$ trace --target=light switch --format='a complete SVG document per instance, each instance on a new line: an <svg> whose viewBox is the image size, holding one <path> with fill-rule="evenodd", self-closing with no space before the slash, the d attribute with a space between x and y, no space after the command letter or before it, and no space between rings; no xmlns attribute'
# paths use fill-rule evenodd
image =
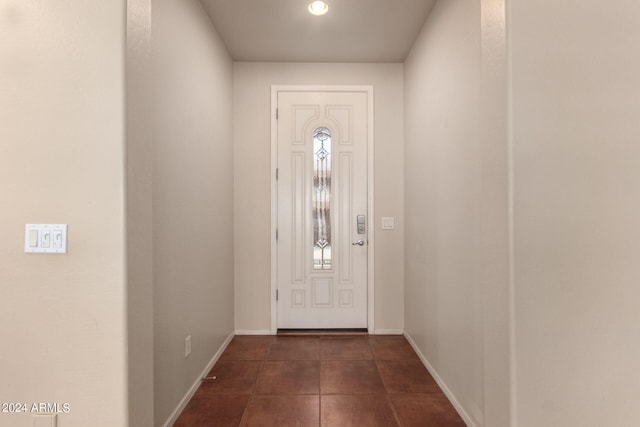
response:
<svg viewBox="0 0 640 427"><path fill-rule="evenodd" d="M63 232L60 230L54 230L53 233L53 247L59 249L63 248Z"/></svg>
<svg viewBox="0 0 640 427"><path fill-rule="evenodd" d="M25 227L25 253L67 253L67 232L68 228L67 224L27 224Z"/></svg>
<svg viewBox="0 0 640 427"><path fill-rule="evenodd" d="M50 248L51 246L51 230L43 230L40 232L41 238L41 247L44 248Z"/></svg>
<svg viewBox="0 0 640 427"><path fill-rule="evenodd" d="M395 218L393 217L382 217L382 229L391 230L393 230L395 227Z"/></svg>
<svg viewBox="0 0 640 427"><path fill-rule="evenodd" d="M38 231L34 229L30 229L32 230L28 230L28 246L32 248L37 247L38 245Z"/></svg>

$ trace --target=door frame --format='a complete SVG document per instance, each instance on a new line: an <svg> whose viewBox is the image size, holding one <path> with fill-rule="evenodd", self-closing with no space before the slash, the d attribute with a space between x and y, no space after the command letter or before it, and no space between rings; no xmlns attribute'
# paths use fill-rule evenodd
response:
<svg viewBox="0 0 640 427"><path fill-rule="evenodd" d="M278 273L277 268L277 247L276 236L278 207L276 169L278 162L278 150L276 110L278 105L278 92L359 92L367 94L367 213L368 220L367 271L367 328L369 334L374 334L374 322L374 269L375 228L374 213L374 89L372 85L271 85L271 225L271 290L270 294L271 306L271 332L274 336L277 332L277 302L276 297Z"/></svg>

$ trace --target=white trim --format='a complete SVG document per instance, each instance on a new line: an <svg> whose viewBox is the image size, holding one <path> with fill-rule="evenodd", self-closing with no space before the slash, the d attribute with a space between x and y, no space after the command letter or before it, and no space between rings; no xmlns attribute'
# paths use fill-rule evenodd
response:
<svg viewBox="0 0 640 427"><path fill-rule="evenodd" d="M368 219L369 223L368 230L368 272L367 276L368 286L368 333L374 332L375 308L374 266L375 240L375 224L376 224L374 208L375 204L374 195L375 179L374 181L375 151L375 143L374 126L375 118L373 86L365 86L367 94L368 108L368 145L367 149L368 163L368 182Z"/></svg>
<svg viewBox="0 0 640 427"><path fill-rule="evenodd" d="M276 298L277 288L277 244L276 240L277 220L278 205L277 196L277 191L276 168L278 163L277 138L277 123L276 114L278 102L278 92L281 87L272 85L271 90L271 163L270 167L271 171L271 268L271 287L270 291L271 309L271 334L275 335L277 332L277 302Z"/></svg>
<svg viewBox="0 0 640 427"><path fill-rule="evenodd" d="M277 281L277 249L275 236L277 225L277 183L275 173L277 165L277 128L276 111L278 103L278 92L363 92L367 94L367 115L368 131L367 152L368 162L367 169L368 191L368 217L369 221L368 238L367 309L367 329L370 334L375 334L374 322L375 296L374 275L375 222L374 199L374 166L375 162L374 143L374 90L373 85L271 85L271 92L271 290L270 294L271 300L271 334L277 334L277 303L276 299Z"/></svg>
<svg viewBox="0 0 640 427"><path fill-rule="evenodd" d="M379 330L375 330L373 334L376 335L402 335L404 334L404 330L400 329L377 329Z"/></svg>
<svg viewBox="0 0 640 427"><path fill-rule="evenodd" d="M448 399L452 404L465 423L469 427L477 427L477 426L466 412L458 401L453 393L447 386L427 359L423 354L409 334L405 330L404 335L405 337L421 360L424 365Z"/></svg>
<svg viewBox="0 0 640 427"><path fill-rule="evenodd" d="M275 335L275 332L274 332L270 330L236 330L234 335L257 335L255 336Z"/></svg>
<svg viewBox="0 0 640 427"><path fill-rule="evenodd" d="M205 377L211 370L215 364L219 359L233 338L235 333L231 332L221 346L207 365L183 398L180 402L178 406L173 412L167 421L163 425L163 427L170 427L175 423L182 412L198 389L201 384L201 379Z"/></svg>

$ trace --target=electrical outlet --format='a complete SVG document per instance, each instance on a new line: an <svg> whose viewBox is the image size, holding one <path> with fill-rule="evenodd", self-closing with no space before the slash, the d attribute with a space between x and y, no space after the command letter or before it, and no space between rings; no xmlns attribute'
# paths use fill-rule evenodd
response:
<svg viewBox="0 0 640 427"><path fill-rule="evenodd" d="M185 358L187 358L191 353L191 337L190 335L186 337L185 342Z"/></svg>

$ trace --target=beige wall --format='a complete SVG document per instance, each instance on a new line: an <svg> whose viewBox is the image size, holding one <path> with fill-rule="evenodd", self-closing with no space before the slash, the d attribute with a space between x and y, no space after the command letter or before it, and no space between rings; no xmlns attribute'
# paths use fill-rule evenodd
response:
<svg viewBox="0 0 640 427"><path fill-rule="evenodd" d="M153 180L153 280L155 425L161 425L168 419L233 329L233 180L232 111L232 64L228 54L199 2L194 0L158 0L153 3L153 21L152 42L154 58L152 74L154 78L152 172ZM189 334L192 338L192 354L184 358L184 341Z"/></svg>
<svg viewBox="0 0 640 427"><path fill-rule="evenodd" d="M152 112L153 88L149 77L151 72L151 0L127 0L126 106L126 147L127 181L126 194L127 216L127 276L128 352L129 426L152 426L154 414L153 375L154 370L153 349L153 251L152 172L153 133Z"/></svg>
<svg viewBox="0 0 640 427"><path fill-rule="evenodd" d="M482 182L481 147L479 134L480 76L480 6L475 2L452 0L436 3L405 64L405 204L406 226L405 259L405 328L426 361L471 421L477 425L483 425L484 409L482 304L481 261Z"/></svg>
<svg viewBox="0 0 640 427"><path fill-rule="evenodd" d="M511 198L509 127L507 34L505 0L484 0L480 3L481 11L481 87L478 136L480 147L481 192L480 251L480 268L478 275L482 289L483 371L484 390L483 401L483 413L484 425L495 427L508 426L513 424L513 381L512 302L513 290L511 258L513 214L510 204Z"/></svg>
<svg viewBox="0 0 640 427"><path fill-rule="evenodd" d="M124 115L125 1L87 2L1 0L0 5L0 192L0 323L3 327L0 333L0 402L68 402L72 411L58 416L60 426L121 426L127 423L124 226ZM64 255L24 254L24 223L65 223L69 225L69 253ZM33 427L32 414L4 414L0 415L0 427Z"/></svg>
<svg viewBox="0 0 640 427"><path fill-rule="evenodd" d="M234 133L235 156L235 330L250 331L267 331L271 330L270 263L270 166L270 107L271 85L280 84L373 85L375 102L375 220L376 232L375 255L375 330L403 330L403 232L403 137L402 64L321 64L293 63L234 63ZM395 216L397 228L392 231L380 229L381 216Z"/></svg>
<svg viewBox="0 0 640 427"><path fill-rule="evenodd" d="M640 53L629 48L629 40L640 39L637 21L640 11L637 2L623 1L612 8L595 1L550 2L508 1L507 30L503 1L482 1L479 17L473 5L460 1L438 2L405 65L406 159L406 330L470 421L477 425L558 426L636 425L640 420L640 385L633 374L640 370L640 346L636 337L640 314L635 306L640 270L632 256L639 252L640 233L636 225L640 206L634 191L640 180L637 166L640 102ZM482 328L469 328L472 322L482 323ZM477 353L478 338L484 350ZM508 36L508 58L504 35ZM478 77L480 98L476 98Z"/></svg>
<svg viewBox="0 0 640 427"><path fill-rule="evenodd" d="M639 338L640 228L640 199L637 192L640 187L640 50L634 47L640 39L640 2L627 0L608 3L592 0L557 1L509 1L512 74L515 228L515 296L517 360L517 420L520 427L548 425L569 426L619 426L640 425L640 342Z"/></svg>

